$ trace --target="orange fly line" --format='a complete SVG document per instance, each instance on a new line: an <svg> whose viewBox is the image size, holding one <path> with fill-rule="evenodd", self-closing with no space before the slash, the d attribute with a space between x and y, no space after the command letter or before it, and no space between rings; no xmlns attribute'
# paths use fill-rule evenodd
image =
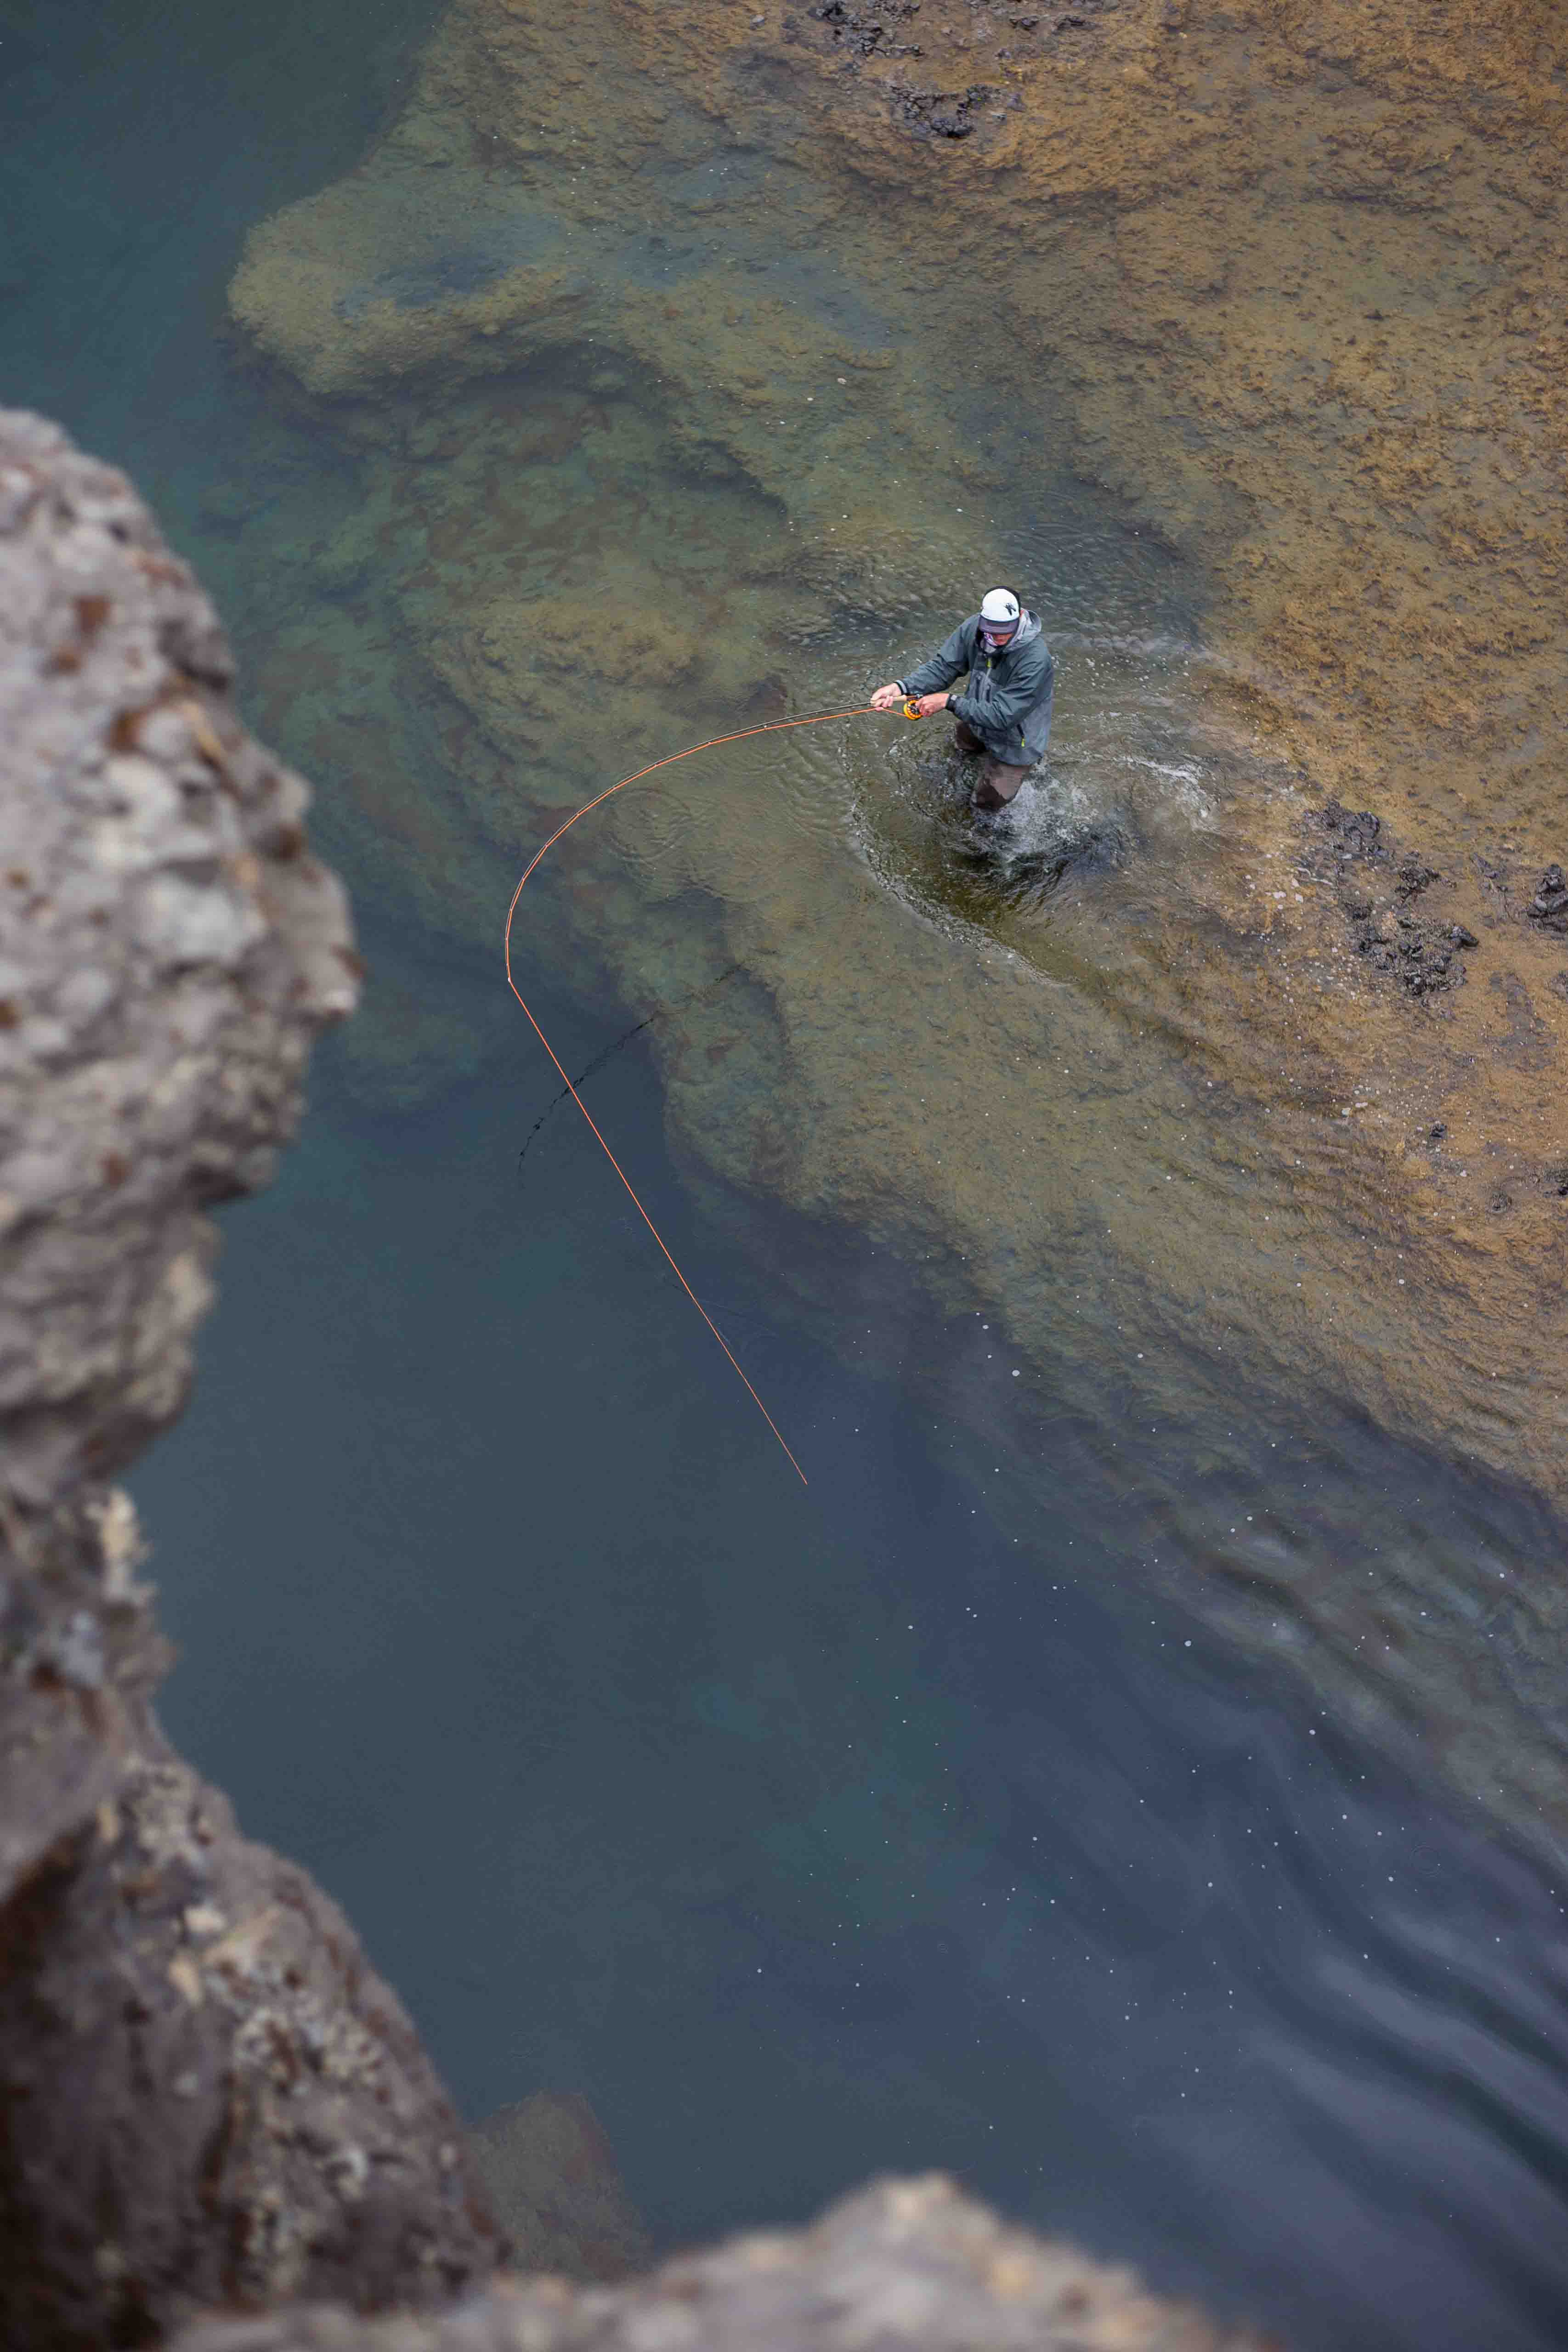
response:
<svg viewBox="0 0 1568 2352"><path fill-rule="evenodd" d="M511 968L512 922L525 885L551 848L582 818L624 789L659 770L707 750L759 735L870 714L871 705L850 709L768 722L701 742L652 762L605 789L564 821L538 849L520 877L508 908L504 930L504 954L507 982L563 1083L679 1283L742 1381L803 1484L806 1476L755 1390L681 1270L517 985Z"/></svg>

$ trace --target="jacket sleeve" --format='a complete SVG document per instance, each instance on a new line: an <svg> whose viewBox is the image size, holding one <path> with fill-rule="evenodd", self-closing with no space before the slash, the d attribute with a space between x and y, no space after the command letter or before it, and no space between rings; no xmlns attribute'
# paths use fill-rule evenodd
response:
<svg viewBox="0 0 1568 2352"><path fill-rule="evenodd" d="M936 653L908 676L903 682L907 692L912 697L944 689L970 667L970 655L962 624Z"/></svg>
<svg viewBox="0 0 1568 2352"><path fill-rule="evenodd" d="M956 699L953 707L956 717L973 730L989 738L1018 736L1022 740L1022 722L1028 712L1043 699L1051 684L1054 667L1053 656L1042 637L1024 648L1007 680L988 679L988 691L978 695L973 688Z"/></svg>

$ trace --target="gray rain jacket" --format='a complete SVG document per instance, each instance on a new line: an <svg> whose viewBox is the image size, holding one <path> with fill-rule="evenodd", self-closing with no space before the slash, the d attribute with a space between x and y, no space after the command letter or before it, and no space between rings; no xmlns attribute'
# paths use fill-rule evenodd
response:
<svg viewBox="0 0 1568 2352"><path fill-rule="evenodd" d="M970 673L968 688L953 701L954 715L982 740L990 754L1007 765L1030 766L1046 754L1050 731L1054 692L1054 661L1037 618L1025 608L1014 638L999 653L988 654L980 639L980 614L965 619L938 651L901 683L907 695L918 696L949 688L964 671Z"/></svg>

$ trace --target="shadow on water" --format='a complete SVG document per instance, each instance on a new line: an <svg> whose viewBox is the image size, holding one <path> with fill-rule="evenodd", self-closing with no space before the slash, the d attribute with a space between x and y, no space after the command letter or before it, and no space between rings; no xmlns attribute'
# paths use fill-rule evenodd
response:
<svg viewBox="0 0 1568 2352"><path fill-rule="evenodd" d="M323 1050L310 1129L272 1195L236 1216L195 1405L137 1479L182 1667L167 1691L170 1728L261 1834L306 1861L351 1909L472 2114L547 2084L587 2091L664 2239L799 2214L871 2169L947 2165L1003 2205L1316 2347L1544 2352L1568 2332L1568 1978L1553 1860L1520 1854L1421 1764L1428 1681L1413 1682L1402 1750L1365 1736L1387 1719L1291 1672L1316 1612L1342 1616L1346 1561L1370 1586L1359 1632L1384 1692L1402 1659L1447 1646L1457 1720L1482 1643L1543 1721L1556 1709L1560 1631L1515 1573L1562 1537L1536 1507L1306 1399L1289 1448L1234 1388L1235 1449L1213 1462L1086 1400L1069 1319L1032 1376L984 1318L945 1323L871 1232L837 1244L754 1199L746 1248L703 1217L664 1140L668 1103L626 1006L552 1000L548 969L524 983L813 1479L798 1492L581 1127L526 1035L506 1034L482 1085L436 1087L405 1119L366 1116L341 1042ZM401 515L362 530L356 471L323 441L314 468L216 354L217 293L248 222L353 159L430 8L314 5L255 16L116 0L86 46L39 8L0 13L23 36L4 167L28 263L6 311L14 386L141 475L229 607L245 656L251 562L320 504L337 537L309 581L301 626L362 630L365 705L401 749L357 597L404 560ZM977 824L934 738L910 730L874 752L802 744L769 765L770 805L798 845L826 845L912 919L1026 960L1040 981L1134 991L1140 906L1202 856L1226 751L1197 740L1181 685L1194 631L1142 555L1119 574L1089 516L1064 508L1009 551L1040 577L1066 682L1050 765L1005 819ZM486 1024L499 974L415 936L432 1058ZM891 630L918 641L953 582L933 567L824 653L825 683L855 682ZM465 246L409 252L395 299L483 288L521 215ZM527 560L546 583L596 480L569 434ZM406 898L363 885L374 1015L407 967ZM813 315L877 337L827 259L797 254L777 278ZM1125 965L1108 979L1055 919L1078 898L1111 909ZM672 787L634 845L656 874L705 810ZM621 257L631 283L689 277L696 250L650 237ZM689 164L694 203L761 184L755 157ZM352 835L353 772L325 774L327 831ZM250 465L280 506L224 504ZM805 1308L760 1269L793 1265ZM1080 1310L1117 1329L1115 1297Z"/></svg>

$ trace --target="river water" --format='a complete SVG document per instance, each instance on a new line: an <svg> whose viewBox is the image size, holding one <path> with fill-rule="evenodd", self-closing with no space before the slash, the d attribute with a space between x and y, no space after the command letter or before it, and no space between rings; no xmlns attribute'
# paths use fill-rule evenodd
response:
<svg viewBox="0 0 1568 2352"><path fill-rule="evenodd" d="M1328 1381L1262 1373L1249 1310L1192 1318L1179 1268L1278 1217L1309 1265L1330 1214L1321 1142L1298 1154L1300 1108L1205 1079L1203 971L1167 950L1247 791L1291 789L1220 724L1202 690L1204 580L1054 466L1043 392L1037 450L981 383L947 399L952 497L910 496L905 538L846 586L820 498L809 563L783 546L806 521L688 447L677 471L658 391L609 362L588 424L580 369L390 397L369 440L257 368L224 307L247 231L352 167L407 93L428 5L301 5L253 15L117 0L102 10L3 9L5 390L133 472L226 607L257 724L319 784L317 835L353 885L373 974L364 1018L320 1051L307 1129L272 1194L235 1213L196 1402L136 1479L179 1666L164 1710L180 1745L345 1904L472 2116L545 2085L588 2093L660 2243L805 2212L871 2170L946 2166L1005 2208L1310 2347L1550 2347L1568 2327L1568 1987L1563 1952L1554 1517L1542 1502L1380 1423ZM811 1479L803 1489L688 1305L501 986L493 944L515 873L552 809L724 723L856 703L963 610L976 545L1040 607L1061 661L1053 765L1006 822L976 825L930 736L866 721L747 744L713 777L689 763L538 881L516 949L520 983ZM771 249L744 209L778 160L687 150L663 193L701 226L681 245L653 205L603 266L624 305L671 273L706 303L714 253L846 347L924 370L824 236ZM463 197L463 239L385 206L338 324L438 312L596 228L579 157L548 155L526 205ZM998 1201L979 1268L964 1186L1012 1160L1016 1190L1060 1221L1048 1266ZM649 693L596 709L591 653L603 616ZM867 417L866 497L900 491L898 416ZM1004 509L970 460L1003 445L1021 480ZM873 1184L842 1142L833 1123L889 1142Z"/></svg>

